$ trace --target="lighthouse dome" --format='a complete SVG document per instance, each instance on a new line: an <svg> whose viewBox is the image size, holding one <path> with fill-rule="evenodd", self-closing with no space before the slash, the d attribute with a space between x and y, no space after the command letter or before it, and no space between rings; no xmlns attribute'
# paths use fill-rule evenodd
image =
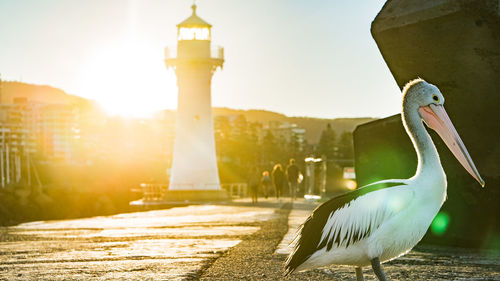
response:
<svg viewBox="0 0 500 281"><path fill-rule="evenodd" d="M210 28L212 26L204 20L199 17L196 13L196 9L197 7L194 3L191 7L193 11L191 16L186 19L177 25L177 27L206 27Z"/></svg>

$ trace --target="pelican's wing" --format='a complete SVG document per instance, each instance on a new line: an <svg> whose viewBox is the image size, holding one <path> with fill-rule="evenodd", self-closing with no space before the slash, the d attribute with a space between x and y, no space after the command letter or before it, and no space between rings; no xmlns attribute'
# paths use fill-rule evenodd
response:
<svg viewBox="0 0 500 281"><path fill-rule="evenodd" d="M405 188L406 180L389 180L374 183L334 198L317 207L300 228L296 237L294 250L287 259L285 267L285 275L292 272L315 252L325 247L329 250L333 247L346 247L366 237L375 230L385 221L404 208L413 197L411 189Z"/></svg>

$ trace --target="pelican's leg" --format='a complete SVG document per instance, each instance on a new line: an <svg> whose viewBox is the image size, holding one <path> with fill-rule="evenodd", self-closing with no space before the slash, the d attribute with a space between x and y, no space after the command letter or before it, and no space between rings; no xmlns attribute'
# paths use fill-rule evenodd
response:
<svg viewBox="0 0 500 281"><path fill-rule="evenodd" d="M356 274L356 280L359 281L364 281L364 279L362 269L361 267L357 267L355 268Z"/></svg>
<svg viewBox="0 0 500 281"><path fill-rule="evenodd" d="M377 278L381 281L387 281L386 277L381 267L379 258L377 257L371 260L371 264L375 274L376 274Z"/></svg>

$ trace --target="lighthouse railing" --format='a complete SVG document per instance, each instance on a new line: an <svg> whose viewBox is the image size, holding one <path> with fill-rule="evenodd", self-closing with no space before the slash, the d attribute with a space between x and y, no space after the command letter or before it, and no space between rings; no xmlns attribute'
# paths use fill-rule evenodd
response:
<svg viewBox="0 0 500 281"><path fill-rule="evenodd" d="M173 59L177 57L177 48L173 46L168 46L164 48L164 53L165 59Z"/></svg>
<svg viewBox="0 0 500 281"><path fill-rule="evenodd" d="M214 45L212 45L211 48L211 58L216 59L224 60L224 48L220 46Z"/></svg>
<svg viewBox="0 0 500 281"><path fill-rule="evenodd" d="M159 201L163 199L165 194L168 189L168 184L152 184L143 183L141 186L143 194L143 200L146 201Z"/></svg>
<svg viewBox="0 0 500 281"><path fill-rule="evenodd" d="M210 52L210 58L213 59L224 60L224 48L220 46L215 45L211 45ZM164 49L164 58L167 59L176 59L178 54L177 51L177 47L175 46L166 46Z"/></svg>
<svg viewBox="0 0 500 281"><path fill-rule="evenodd" d="M138 192L142 191L143 195L142 201L149 202L161 201L164 200L165 196L169 189L169 184L147 183L143 183L139 186L142 188L134 191ZM226 190L231 198L243 198L248 196L248 188L247 183L225 183L221 184L205 184L204 187L209 187L220 186L222 190ZM188 190L195 189L195 185L191 184L183 184L182 186Z"/></svg>
<svg viewBox="0 0 500 281"><path fill-rule="evenodd" d="M223 184L220 185L222 189L227 191L229 196L232 198L243 198L248 196L248 188L247 183L227 183Z"/></svg>

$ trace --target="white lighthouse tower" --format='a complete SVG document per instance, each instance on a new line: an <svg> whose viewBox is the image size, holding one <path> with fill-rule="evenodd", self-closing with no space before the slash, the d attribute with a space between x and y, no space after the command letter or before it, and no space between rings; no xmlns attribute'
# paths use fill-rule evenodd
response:
<svg viewBox="0 0 500 281"><path fill-rule="evenodd" d="M220 197L225 197L221 191L216 158L212 111L211 100L211 78L218 67L222 68L224 60L223 48L211 46L211 25L196 15L196 5L192 5L192 15L177 25L177 54L174 50L166 48L165 55L165 61L167 68L174 68L177 77L178 95L178 102L176 124L176 130L173 159L169 189L169 194L176 193L179 200L197 200L216 199Z"/></svg>

